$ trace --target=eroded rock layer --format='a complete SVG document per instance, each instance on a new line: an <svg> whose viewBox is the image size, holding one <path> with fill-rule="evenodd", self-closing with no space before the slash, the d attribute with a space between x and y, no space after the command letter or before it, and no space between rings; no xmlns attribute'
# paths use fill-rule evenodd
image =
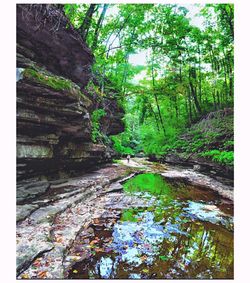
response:
<svg viewBox="0 0 250 283"><path fill-rule="evenodd" d="M17 5L17 173L18 187L17 196L20 201L44 193L49 187L48 179L53 178L53 176L60 177L67 173L88 169L92 166L108 161L112 158L113 152L106 145L93 143L91 137L91 112L98 107L103 107L103 104L97 106L95 99L87 94L86 87L91 77L91 66L93 62L93 55L82 40L79 34L75 31L61 11L57 10L53 5ZM122 113L115 100L110 98L110 105L106 123L106 134L116 133L124 129L121 121ZM35 191L29 187L31 182L39 181Z"/></svg>

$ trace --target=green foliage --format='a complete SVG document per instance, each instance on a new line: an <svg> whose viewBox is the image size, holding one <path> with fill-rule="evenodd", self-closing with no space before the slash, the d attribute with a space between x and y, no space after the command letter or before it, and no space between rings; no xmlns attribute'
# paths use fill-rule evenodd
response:
<svg viewBox="0 0 250 283"><path fill-rule="evenodd" d="M117 152L122 155L126 155L128 154L132 155L134 154L134 150L131 148L127 146L125 146L123 145L123 141L122 136L124 135L119 135L115 136L112 136L111 139L113 143L113 147L116 151Z"/></svg>
<svg viewBox="0 0 250 283"><path fill-rule="evenodd" d="M222 164L229 165L233 165L234 159L234 152L232 151L222 151L215 149L213 150L207 151L200 154L200 156L205 157L209 157L214 161Z"/></svg>
<svg viewBox="0 0 250 283"><path fill-rule="evenodd" d="M191 129L190 136L186 141L178 138L189 127L207 114L225 108L233 106L234 78L234 53L233 38L234 9L232 4L208 4L200 7L199 15L203 21L202 28L193 24L188 17L188 8L179 5L163 4L148 5L140 4L122 4L108 5L108 12L102 21L100 21L104 5L97 4L89 22L90 24L86 40L89 47L93 49L95 57L95 63L92 69L98 84L89 83L87 87L90 95L98 94L96 97L111 96L117 99L125 111L125 132L112 138L114 149L121 154L135 154L143 151L147 154L163 155L174 151L183 152L187 154L203 152L211 150L210 143L220 143L220 139L223 135L233 131L231 118L213 119L213 125L201 125L200 129ZM64 7L65 13L74 27L82 33L81 27L86 19L90 4L66 4ZM130 61L133 55L142 51L147 52L147 60L143 66ZM93 126L93 140L101 139L98 123ZM228 143L218 147L220 151L233 151L233 145ZM213 157L220 162L218 157Z"/></svg>
<svg viewBox="0 0 250 283"><path fill-rule="evenodd" d="M226 140L228 141L224 142L224 148L231 149L235 148L234 147L234 141L232 140Z"/></svg>
<svg viewBox="0 0 250 283"><path fill-rule="evenodd" d="M152 131L143 129L142 132L142 145L145 153L148 155L154 154L158 156L162 155L166 152L165 149L165 143L166 143L164 135L161 133L160 133L157 135L155 131Z"/></svg>
<svg viewBox="0 0 250 283"><path fill-rule="evenodd" d="M93 142L97 142L99 140L103 137L101 132L100 131L100 119L106 115L106 113L104 109L98 109L93 111L91 116L92 126L92 140Z"/></svg>

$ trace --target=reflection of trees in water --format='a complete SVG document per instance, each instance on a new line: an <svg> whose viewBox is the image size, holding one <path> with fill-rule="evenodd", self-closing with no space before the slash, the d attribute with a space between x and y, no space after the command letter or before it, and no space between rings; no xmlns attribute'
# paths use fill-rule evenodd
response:
<svg viewBox="0 0 250 283"><path fill-rule="evenodd" d="M99 255L96 263L91 264L88 262L89 268L87 277L91 278L113 278L126 279L130 273L139 274L143 274L142 270L146 268L150 269L150 274L157 274L157 278L164 278L168 273L174 278L211 278L233 278L233 237L231 233L225 229L217 225L209 223L191 222L180 224L180 229L188 234L170 234L170 238L163 241L160 250L160 254L156 254L154 263L150 266L143 264L136 267L125 262L121 262L117 254L114 253ZM102 256L110 259L109 271L105 277L100 272L100 263ZM167 255L167 261L160 260L159 255Z"/></svg>
<svg viewBox="0 0 250 283"><path fill-rule="evenodd" d="M97 252L92 260L89 259L80 265L88 266L85 277L81 278L112 278L127 279L132 274L144 278L151 278L150 276L156 274L157 278L226 278L233 278L233 233L222 226L222 223L216 224L199 220L192 220L192 214L185 211L189 204L185 199L190 199L191 194L194 194L194 190L187 190L187 188L178 186L178 189L174 189L160 177L153 174L147 174L147 176L140 175L132 182L127 185L126 190L130 192L138 192L142 193L146 190L151 195L157 196L157 200L154 205L148 208L129 208L122 211L121 222L141 222L143 218L142 214L153 213L154 217L153 222L158 223L163 227L166 234L165 238L162 242L157 244L157 248L154 252L152 265L145 262L137 266L128 262L121 260L121 254L116 250L101 254ZM103 276L104 271L100 272L101 264L103 269L107 263L107 277ZM203 192L197 191L197 199L199 200ZM142 249L139 257L147 256ZM205 196L210 199L208 192ZM147 274L142 270L148 270ZM134 243L138 244L135 238Z"/></svg>
<svg viewBox="0 0 250 283"><path fill-rule="evenodd" d="M169 256L173 265L176 266L176 261L178 265L185 268L180 268L179 272L188 275L186 276L195 278L200 272L204 276L211 274L213 278L220 277L225 278L225 274L228 274L229 278L233 276L233 237L231 233L224 229L214 224L207 223L203 223L204 225L194 222L182 224L182 229L188 233L188 236L180 235L174 243L168 241L167 246L163 245L164 250L170 251Z"/></svg>
<svg viewBox="0 0 250 283"><path fill-rule="evenodd" d="M178 229L187 233L187 235L181 234L171 234L169 238L176 239L171 241L167 239L163 242L161 250L161 255L168 255L168 262L159 262L160 265L165 265L170 270L176 268L184 277L193 278L200 274L209 278L210 274L214 278L220 278L233 277L233 234L221 226L207 222L193 221L183 218L183 204L170 202L170 198L164 198L164 196L160 196L160 206L152 208L150 209L154 211L155 217L155 221L167 221L166 228L169 225L177 225Z"/></svg>

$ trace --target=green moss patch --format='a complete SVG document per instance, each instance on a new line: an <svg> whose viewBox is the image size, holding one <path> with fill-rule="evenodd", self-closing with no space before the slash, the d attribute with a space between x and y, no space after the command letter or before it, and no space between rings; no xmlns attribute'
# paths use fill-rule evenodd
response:
<svg viewBox="0 0 250 283"><path fill-rule="evenodd" d="M34 79L40 83L48 86L56 90L70 90L73 88L75 88L75 86L73 86L73 83L66 79L60 77L54 76L48 73L46 73L43 71L39 72L33 69L29 68L26 68L24 72L24 77Z"/></svg>
<svg viewBox="0 0 250 283"><path fill-rule="evenodd" d="M31 68L26 68L23 74L24 78L30 79L34 80L40 84L45 85L57 91L66 91L73 95L79 96L79 97L83 98L86 105L87 106L91 105L91 101L81 92L80 87L71 81L62 77L56 76L48 72L43 70L38 70L36 67L35 69Z"/></svg>

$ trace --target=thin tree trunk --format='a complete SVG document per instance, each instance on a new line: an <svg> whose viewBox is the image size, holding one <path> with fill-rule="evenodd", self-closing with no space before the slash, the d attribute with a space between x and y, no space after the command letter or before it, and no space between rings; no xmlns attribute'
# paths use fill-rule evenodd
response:
<svg viewBox="0 0 250 283"><path fill-rule="evenodd" d="M89 30L89 29L91 25L92 18L95 11L96 5L98 4L90 4L90 5L87 11L84 19L82 24L80 28L81 34L83 41L87 42L86 41L87 37Z"/></svg>
<svg viewBox="0 0 250 283"><path fill-rule="evenodd" d="M233 95L233 78L232 67L230 63L230 61L228 65L229 65L229 96L232 97Z"/></svg>
<svg viewBox="0 0 250 283"><path fill-rule="evenodd" d="M126 89L125 86L127 78L128 64L128 53L126 53L125 56L125 63L123 72L122 85L122 92L124 96L125 94Z"/></svg>
<svg viewBox="0 0 250 283"><path fill-rule="evenodd" d="M192 109L191 94L189 90L188 93L188 101L189 115L189 119L191 125L192 122Z"/></svg>
<svg viewBox="0 0 250 283"><path fill-rule="evenodd" d="M202 111L198 100L196 92L196 88L193 83L192 79L196 79L195 69L193 70L194 72L193 74L191 69L189 69L189 82L192 98L193 96L195 106L198 113L199 114L201 114Z"/></svg>
<svg viewBox="0 0 250 283"><path fill-rule="evenodd" d="M222 5L222 11L221 9L223 15L225 16L229 26L231 35L233 40L234 40L234 32L233 19L233 15L232 6L231 8L230 4L226 4L229 5L230 9L230 15L228 12L226 8L226 6Z"/></svg>
<svg viewBox="0 0 250 283"><path fill-rule="evenodd" d="M155 85L154 70L153 61L154 63L154 56L152 59L151 69L152 81L153 93L155 100L158 112L158 113L160 120L161 124L164 134L165 138L166 136L166 132L163 121L160 109L157 95L155 91Z"/></svg>
<svg viewBox="0 0 250 283"><path fill-rule="evenodd" d="M201 55L200 46L198 46L199 58L199 101L201 104L202 94L202 84L201 69Z"/></svg>
<svg viewBox="0 0 250 283"><path fill-rule="evenodd" d="M103 7L101 14L98 20L96 28L94 33L94 37L92 47L93 52L96 49L98 41L99 33L99 31L101 27L109 4L104 4Z"/></svg>
<svg viewBox="0 0 250 283"><path fill-rule="evenodd" d="M225 92L225 101L226 103L228 99L227 99L229 95L228 91L227 76L227 71L225 59L223 59L223 63L224 75Z"/></svg>
<svg viewBox="0 0 250 283"><path fill-rule="evenodd" d="M221 104L219 92L220 91L216 90L217 102L218 102L217 106L218 104L218 108L220 108Z"/></svg>

